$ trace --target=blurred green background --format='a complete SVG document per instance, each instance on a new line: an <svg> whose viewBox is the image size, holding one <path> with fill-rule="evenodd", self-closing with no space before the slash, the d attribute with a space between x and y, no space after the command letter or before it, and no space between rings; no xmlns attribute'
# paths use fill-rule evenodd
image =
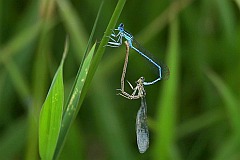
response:
<svg viewBox="0 0 240 160"><path fill-rule="evenodd" d="M161 81L151 86L146 87L148 111L148 121L150 133L150 146L146 153L140 154L137 148L135 130L135 117L140 105L140 100L128 100L116 95L116 89L120 87L120 80L125 53L125 45L118 48L107 48L95 75L89 90L68 137L60 159L84 159L89 160L122 159L156 159L193 160L197 159L232 160L240 159L240 82L240 0L178 0L174 1L166 0L153 0L149 1L127 0L117 25L123 21L127 30L132 33L141 44L170 67L170 78L166 81ZM27 1L14 1L0 0L0 159L38 159L38 116L52 79L61 60L66 34L70 35L70 49L64 67L64 77L65 97L67 98L83 56L101 1L88 0L76 1L57 0ZM154 79L156 75L146 66L144 59L132 50L129 59L129 66L126 77L132 83L142 76L148 79ZM105 0L94 37L94 42L100 42L118 1Z"/></svg>

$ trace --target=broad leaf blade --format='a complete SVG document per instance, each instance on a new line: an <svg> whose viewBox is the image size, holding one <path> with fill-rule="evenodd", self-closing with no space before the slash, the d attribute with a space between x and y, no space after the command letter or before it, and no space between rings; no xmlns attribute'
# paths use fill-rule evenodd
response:
<svg viewBox="0 0 240 160"><path fill-rule="evenodd" d="M39 150L41 159L52 159L54 154L60 131L63 109L64 96L63 75L63 63L65 59L68 49L68 41L66 41L65 49L61 63L55 75L50 88L46 99L44 103L40 113L39 128Z"/></svg>
<svg viewBox="0 0 240 160"><path fill-rule="evenodd" d="M42 159L52 159L52 158L56 145L60 129L62 116L63 104L64 97L63 86L62 71L62 67L60 67L56 73L47 97L44 103L40 114L39 135L39 143L40 155Z"/></svg>

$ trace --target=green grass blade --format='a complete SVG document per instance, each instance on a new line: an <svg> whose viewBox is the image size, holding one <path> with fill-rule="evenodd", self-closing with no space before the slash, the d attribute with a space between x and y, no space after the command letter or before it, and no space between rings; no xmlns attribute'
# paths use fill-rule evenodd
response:
<svg viewBox="0 0 240 160"><path fill-rule="evenodd" d="M82 100L79 104L80 99L84 99L85 95L86 94L82 94L82 89L85 84L85 80L88 73L89 68L94 52L96 44L93 46L88 56L87 57L89 58L85 58L87 54L90 44L92 40L93 35L95 31L96 27L99 17L102 7L103 3L102 3L99 9L93 28L88 42L86 50L84 54L82 62L80 66L74 83L73 88L69 96L68 101L66 105L66 112L64 112L63 119L63 124L65 124L63 128L60 133L60 137L58 142L54 157L55 159L58 158L62 149L68 133L73 121L75 118L79 110L80 110ZM69 114L71 115L67 115L67 114L70 108L71 109L74 108L74 111Z"/></svg>
<svg viewBox="0 0 240 160"><path fill-rule="evenodd" d="M115 25L119 17L124 5L126 1L127 0L120 0L117 5L112 17L107 28L102 40L95 55L91 66L88 68L90 64L91 57L93 53L94 49L94 46L91 50L89 54L85 60L81 68L81 74L80 72L78 77L77 75L77 79L75 82L75 86L79 86L77 90L74 86L74 89L73 89L69 99L69 103L67 103L67 110L65 115L63 118L63 124L64 128L61 129L60 136L56 151L54 156L55 160L59 155L67 134L72 122L76 116L79 110L84 98L86 94L92 79L99 64L105 50L104 44L105 45L106 45L108 40L107 35L111 35L111 30ZM78 105L76 106L73 105Z"/></svg>
<svg viewBox="0 0 240 160"><path fill-rule="evenodd" d="M81 68L84 61L86 57L90 47L90 45L92 41L93 36L96 29L97 24L100 14L102 10L103 4L103 2L102 2L99 8L99 10L97 14L96 20L95 20L91 34L89 38L89 40L84 54L83 57L82 64L81 62L80 68Z"/></svg>
<svg viewBox="0 0 240 160"><path fill-rule="evenodd" d="M71 125L77 114L80 108L79 101L81 94L82 94L82 90L86 80L91 62L94 52L96 44L95 44L92 48L84 61L81 69L78 73L71 93L70 94L68 101L66 105L67 106L63 116L61 131L59 137L57 147L54 155L54 159L56 159L58 158L62 148L66 139L66 137Z"/></svg>
<svg viewBox="0 0 240 160"><path fill-rule="evenodd" d="M177 95L179 76L179 45L178 38L179 40L178 25L178 20L176 19L171 23L170 28L170 35L168 53L168 57L167 63L170 69L170 73L171 73L169 80L162 83L163 85L161 97L159 98L157 115L157 119L156 138L154 146L154 156L153 154L154 159L159 159L159 157L163 157L160 159L177 159L177 158L174 153L172 153L176 137L175 133L176 127L176 116L178 101Z"/></svg>
<svg viewBox="0 0 240 160"><path fill-rule="evenodd" d="M64 60L68 51L68 41L66 41L65 48L65 49L61 63L54 77L50 88L46 99L44 103L40 113L39 128L39 150L41 159L45 160L49 160L53 158L54 152L56 147L61 125L63 108L64 96L63 75L63 66Z"/></svg>
<svg viewBox="0 0 240 160"><path fill-rule="evenodd" d="M105 47L104 47L107 43L109 39L107 36L109 36L111 33L111 29L113 29L116 24L119 17L126 1L127 0L119 0L117 5L112 16L110 21L105 32L104 33L103 37L99 46L94 57L93 62L89 70L89 76L88 74L86 85L84 87L83 91L83 95L85 95L88 89L94 75L102 57L105 50ZM81 99L80 98L80 103L82 103Z"/></svg>

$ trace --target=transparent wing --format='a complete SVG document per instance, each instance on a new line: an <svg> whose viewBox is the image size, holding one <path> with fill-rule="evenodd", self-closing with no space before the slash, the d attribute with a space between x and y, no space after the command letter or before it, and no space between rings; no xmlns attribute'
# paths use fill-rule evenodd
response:
<svg viewBox="0 0 240 160"><path fill-rule="evenodd" d="M141 100L141 105L138 111L136 119L136 128L137 142L138 148L140 153L143 153L148 149L149 145L149 133L147 123L147 106L145 97L142 97Z"/></svg>
<svg viewBox="0 0 240 160"><path fill-rule="evenodd" d="M136 48L146 56L145 58L148 60L150 59L154 62L152 63L157 63L155 64L161 67L162 76L162 79L167 80L169 77L170 73L169 69L166 64L165 64L157 58L151 53L142 46L137 40L133 38L132 41L133 46Z"/></svg>

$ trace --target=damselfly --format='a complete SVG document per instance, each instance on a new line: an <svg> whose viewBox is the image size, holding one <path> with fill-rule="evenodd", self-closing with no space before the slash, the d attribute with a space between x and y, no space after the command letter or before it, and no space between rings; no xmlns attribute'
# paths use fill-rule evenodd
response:
<svg viewBox="0 0 240 160"><path fill-rule="evenodd" d="M129 45L127 41L125 42L126 46L126 56L122 74L121 81L121 89L117 89L121 91L118 95L120 95L126 98L131 99L137 99L141 98L141 105L138 111L136 118L136 128L137 142L138 148L140 153L143 153L148 149L149 145L149 133L147 123L147 107L146 100L145 95L146 97L146 92L144 88L144 77L140 77L136 82L136 87L133 87L129 81L128 83L134 92L131 94L125 92L124 85L125 76L127 68L128 59L129 51Z"/></svg>
<svg viewBox="0 0 240 160"><path fill-rule="evenodd" d="M142 47L135 39L132 34L131 34L124 29L124 25L122 22L116 29L112 30L112 33L110 37L109 35L110 40L106 46L115 47L120 47L118 46L122 45L122 41L123 37L128 41L129 47L136 51L137 52L149 61L158 68L159 73L159 77L156 79L150 82L144 82L144 85L150 85L155 83L162 79L166 79L169 77L169 73L170 73L168 68L165 64L154 59L151 53ZM113 32L115 31L118 31L118 33Z"/></svg>

